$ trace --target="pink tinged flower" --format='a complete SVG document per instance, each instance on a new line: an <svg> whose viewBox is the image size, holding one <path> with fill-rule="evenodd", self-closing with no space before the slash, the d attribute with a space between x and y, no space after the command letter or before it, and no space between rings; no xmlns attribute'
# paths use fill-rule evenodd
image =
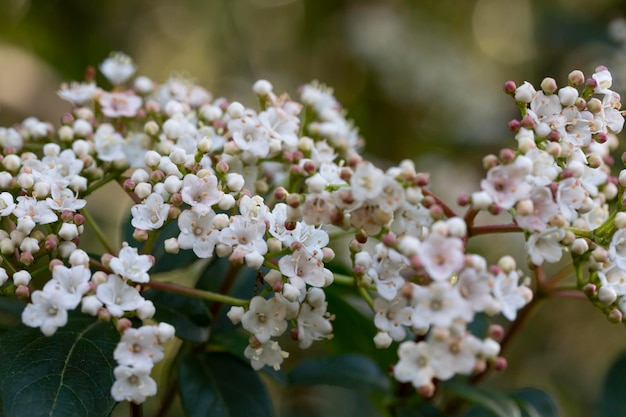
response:
<svg viewBox="0 0 626 417"><path fill-rule="evenodd" d="M376 298L374 301L374 309L375 313L374 322L376 326L379 330L387 332L394 341L402 341L406 336L406 331L404 326L410 326L412 323L412 316L413 310L406 303L405 298L396 298L391 301L386 300L382 298Z"/></svg>
<svg viewBox="0 0 626 417"><path fill-rule="evenodd" d="M116 361L121 365L145 368L151 368L153 364L163 359L164 355L162 346L159 341L156 326L143 326L137 329L133 328L126 329L122 337L113 354Z"/></svg>
<svg viewBox="0 0 626 417"><path fill-rule="evenodd" d="M445 282L435 281L427 287L413 285L412 300L413 308L412 321L414 326L421 329L427 328L431 325L446 327L450 326L457 319L461 319L469 323L473 318L474 314L469 303L460 294L457 287L452 287L449 283Z"/></svg>
<svg viewBox="0 0 626 417"><path fill-rule="evenodd" d="M467 300L471 308L476 312L484 312L489 315L493 315L499 313L501 309L499 304L492 294L492 290L494 286L495 277L487 271L477 271L472 268L467 268L459 273L458 282L457 284L461 295Z"/></svg>
<svg viewBox="0 0 626 417"><path fill-rule="evenodd" d="M115 401L126 401L133 402L137 404L143 403L147 397L154 396L157 391L157 387L156 383L150 376L151 368L139 367L132 367L124 365L119 365L114 370L115 381L111 388L111 394Z"/></svg>
<svg viewBox="0 0 626 417"><path fill-rule="evenodd" d="M624 124L624 117L619 109L621 105L619 95L612 93L604 96L603 101L604 124L610 132L617 134L621 132L623 128Z"/></svg>
<svg viewBox="0 0 626 417"><path fill-rule="evenodd" d="M107 92L103 92L99 98L99 102L102 108L102 112L105 116L113 118L126 117L130 118L135 117L142 104L142 98L130 93L121 93L115 92L111 93Z"/></svg>
<svg viewBox="0 0 626 417"><path fill-rule="evenodd" d="M91 277L91 271L83 265L79 265L68 268L62 265L59 265L54 268L52 275L52 279L47 282L42 291L49 293L56 292L64 309L75 309L81 301L83 296L89 289L89 281Z"/></svg>
<svg viewBox="0 0 626 417"><path fill-rule="evenodd" d="M310 347L313 341L330 338L332 333L332 325L326 312L327 304L325 301L320 307L314 307L307 303L303 303L300 308L297 318L299 347L303 349Z"/></svg>
<svg viewBox="0 0 626 417"><path fill-rule="evenodd" d="M541 120L547 117L560 114L562 109L562 107L558 95L547 95L542 91L538 91L534 96L530 104L530 108L537 116Z"/></svg>
<svg viewBox="0 0 626 417"><path fill-rule="evenodd" d="M610 243L608 252L610 260L619 268L626 271L626 229L618 229L614 234Z"/></svg>
<svg viewBox="0 0 626 417"><path fill-rule="evenodd" d="M106 283L98 285L96 292L96 296L105 306L113 316L119 317L123 315L125 311L133 311L140 307L145 303L144 299L135 288L127 284L118 276L114 274L110 274Z"/></svg>
<svg viewBox="0 0 626 417"><path fill-rule="evenodd" d="M279 370L284 359L288 357L289 353L281 349L279 344L275 341L270 340L263 343L258 347L247 346L243 355L251 361L251 365L254 370L259 370L267 365L270 366L277 371Z"/></svg>
<svg viewBox="0 0 626 417"><path fill-rule="evenodd" d="M560 242L565 236L565 230L558 228L550 228L541 232L531 234L528 239L525 245L528 254L533 264L538 266L546 262L552 263L557 262L561 259L563 246L561 246Z"/></svg>
<svg viewBox="0 0 626 417"><path fill-rule="evenodd" d="M462 240L456 237L445 237L433 232L422 243L418 248L418 254L427 272L432 279L438 281L448 280L463 267L464 261L464 246Z"/></svg>
<svg viewBox="0 0 626 417"><path fill-rule="evenodd" d="M68 85L63 85L60 90L57 91L58 96L62 99L70 102L75 105L80 106L86 104L91 101L98 90L95 83L81 83L73 82Z"/></svg>
<svg viewBox="0 0 626 417"><path fill-rule="evenodd" d="M170 206L164 202L163 197L156 193L152 193L140 204L136 205L131 208L131 213L133 217L131 223L133 227L144 230L153 230L161 228L167 218Z"/></svg>
<svg viewBox="0 0 626 417"><path fill-rule="evenodd" d="M574 221L578 216L578 210L592 203L588 193L582 185L579 179L575 178L568 178L559 182L556 195L556 201L563 216L570 222Z"/></svg>
<svg viewBox="0 0 626 417"><path fill-rule="evenodd" d="M22 312L22 322L29 327L40 327L43 334L47 336L53 335L59 327L63 327L67 323L68 317L67 311L63 306L63 300L58 292L37 291L32 292L31 303L29 303Z"/></svg>
<svg viewBox="0 0 626 417"><path fill-rule="evenodd" d="M352 194L355 200L361 202L378 198L382 192L385 184L385 175L383 171L375 167L372 163L366 162L358 165L353 174L350 181L351 181Z"/></svg>
<svg viewBox="0 0 626 417"><path fill-rule="evenodd" d="M35 198L26 196L17 197L17 205L13 211L13 213L18 219L21 217L30 217L36 224L48 224L57 221L58 217L50 208L46 202L37 200Z"/></svg>
<svg viewBox="0 0 626 417"><path fill-rule="evenodd" d="M500 303L503 316L512 322L517 316L517 311L523 307L532 300L533 295L531 289L524 285L519 285L519 276L515 270L508 274L501 273L496 276L493 291L494 298Z"/></svg>
<svg viewBox="0 0 626 417"><path fill-rule="evenodd" d="M299 289L303 289L305 284L316 287L323 287L332 281L332 272L325 268L322 260L314 256L309 255L305 250L301 249L292 254L283 256L279 261L279 266L281 273L290 279L290 283Z"/></svg>
<svg viewBox="0 0 626 417"><path fill-rule="evenodd" d="M265 343L272 337L280 336L287 328L287 322L285 318L287 310L287 306L279 301L276 297L267 300L261 297L257 296L252 298L249 309L242 318L241 322L243 328L251 333L257 338L260 343Z"/></svg>
<svg viewBox="0 0 626 417"><path fill-rule="evenodd" d="M559 209L557 205L554 201L550 189L546 187L538 187L533 189L530 199L533 206L533 210L531 214L527 215L523 215L516 213L514 217L516 223L521 227L535 233L544 231L548 225L548 221L559 213Z"/></svg>
<svg viewBox="0 0 626 417"><path fill-rule="evenodd" d="M256 252L262 255L267 254L267 244L264 239L264 235L266 230L266 226L264 221L252 221L242 216L231 216L229 226L221 231L219 238L220 242L241 252L242 256L252 252Z"/></svg>
<svg viewBox="0 0 626 417"><path fill-rule="evenodd" d="M75 212L86 206L86 200L77 198L76 193L67 188L56 185L53 185L51 191L51 198L47 198L46 202L50 208L56 211L66 211Z"/></svg>
<svg viewBox="0 0 626 417"><path fill-rule="evenodd" d="M531 186L525 180L525 176L529 173L525 164L518 164L516 159L516 162L508 165L499 165L490 169L486 179L481 180L481 188L486 191L495 203L499 205L502 209L507 210L513 207L517 201L527 198L530 194L531 190Z"/></svg>
<svg viewBox="0 0 626 417"><path fill-rule="evenodd" d="M152 266L152 262L150 256L146 255L139 255L137 249L129 246L125 246L120 251L117 257L113 257L110 262L110 267L114 273L119 275L125 279L127 279L137 283L144 283L149 282L150 278L147 272Z"/></svg>
<svg viewBox="0 0 626 417"><path fill-rule="evenodd" d="M181 249L193 249L193 252L200 258L209 258L213 256L214 249L219 240L220 232L211 225L215 214L212 210L204 216L200 215L196 212L189 210L184 210L178 218L178 225L181 232L178 237L178 244Z"/></svg>
<svg viewBox="0 0 626 417"><path fill-rule="evenodd" d="M432 351L428 343L422 341L418 343L411 341L407 341L400 344L398 351L399 362L394 367L394 375L397 380L401 382L410 382L416 388L430 384L436 373L431 364L432 358Z"/></svg>
<svg viewBox="0 0 626 417"><path fill-rule="evenodd" d="M0 216L8 216L12 213L16 206L12 194L5 192L0 192Z"/></svg>
<svg viewBox="0 0 626 417"><path fill-rule="evenodd" d="M121 84L128 80L134 73L136 69L135 65L130 57L120 52L114 52L100 64L99 68L102 73L112 84L117 85Z"/></svg>
<svg viewBox="0 0 626 417"><path fill-rule="evenodd" d="M193 174L187 174L183 179L183 187L181 191L181 195L184 202L190 205L192 210L202 216L206 215L212 211L212 206L218 203L222 199L223 193L219 188L216 175L208 174L200 178Z"/></svg>
<svg viewBox="0 0 626 417"><path fill-rule="evenodd" d="M605 69L592 74L592 78L596 81L597 85L594 90L594 93L605 94L610 94L614 93L609 89L612 85L612 76L609 71Z"/></svg>

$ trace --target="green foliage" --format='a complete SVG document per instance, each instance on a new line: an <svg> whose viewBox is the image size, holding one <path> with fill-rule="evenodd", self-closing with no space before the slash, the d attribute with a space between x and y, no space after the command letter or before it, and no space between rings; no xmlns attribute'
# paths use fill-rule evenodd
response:
<svg viewBox="0 0 626 417"><path fill-rule="evenodd" d="M182 357L179 366L179 389L186 417L272 417L274 414L269 394L264 384L256 372L246 363L227 353L217 352L191 353Z"/></svg>
<svg viewBox="0 0 626 417"><path fill-rule="evenodd" d="M163 229L159 230L157 239L152 246L151 254L155 259L154 265L150 272L152 274L171 271L178 269L187 267L197 259L196 255L190 250L181 250L178 254L173 254L165 252L165 240L173 237L177 237L180 232L176 221L170 221ZM134 227L131 225L132 215L129 216L122 226L122 239L131 246L137 248L140 253L146 253L142 250L147 242L138 242L133 237Z"/></svg>
<svg viewBox="0 0 626 417"><path fill-rule="evenodd" d="M371 391L388 392L390 387L389 379L372 359L362 355L339 355L330 357L310 358L302 361L288 374L290 385L329 385Z"/></svg>
<svg viewBox="0 0 626 417"><path fill-rule="evenodd" d="M4 415L9 417L66 416L108 416L115 404L110 394L110 389L113 383L113 369L116 365L112 355L119 338L119 334L111 323L101 322L90 316L73 314L67 325L59 330L51 337L44 336L38 328L30 328L21 324L8 331L0 340L0 392Z"/></svg>
<svg viewBox="0 0 626 417"><path fill-rule="evenodd" d="M598 410L598 417L613 417L626 415L626 385L624 385L624 375L626 375L626 353L624 353L614 362L606 376L604 383Z"/></svg>
<svg viewBox="0 0 626 417"><path fill-rule="evenodd" d="M164 321L174 326L176 330L176 336L184 340L197 343L208 341L210 320L205 303L200 300L183 295L152 289L144 293L145 298L152 301L157 309L154 318L158 321Z"/></svg>

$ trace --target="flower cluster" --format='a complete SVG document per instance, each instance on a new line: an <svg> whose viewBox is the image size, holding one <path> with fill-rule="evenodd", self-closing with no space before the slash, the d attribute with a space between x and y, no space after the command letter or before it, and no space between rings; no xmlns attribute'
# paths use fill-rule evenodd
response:
<svg viewBox="0 0 626 417"><path fill-rule="evenodd" d="M90 80L63 86L58 95L74 105L58 129L30 117L17 127L0 129L2 156L0 178L0 252L3 256L0 283L30 301L22 316L23 322L50 336L68 321L68 311L81 306L82 311L116 323L122 338L114 354L118 364L111 393L115 399L140 403L157 391L150 374L153 364L163 358L163 343L173 337L173 327L163 323L132 328L129 318L152 319L156 307L141 294L153 283L148 272L155 262L149 251L163 230L175 228L175 236L164 240L164 250L172 255L188 249L199 259L226 258L234 270L244 265L256 271L263 286L249 301L202 294L218 304L233 301L227 316L251 335L244 353L255 370L267 365L278 369L289 354L281 349L278 338L287 332L305 350L315 341L333 337L332 319L324 289L332 284L352 286L374 312L375 346L384 349L400 342L394 377L428 395L434 393L434 380L504 368L505 360L499 356L501 327L480 335L470 330L476 315L501 315L512 321L533 298L532 288L510 255L494 261L466 251L467 239L486 232L524 231L528 256L535 271L542 271L544 262L559 262L565 249L576 257L578 287L618 322L626 311L626 213L610 213L609 205L626 185L626 170L617 178L610 176L611 152L624 122L618 95L611 90L611 74L601 66L587 81L579 70L570 73L568 86L558 89L555 80L545 79L538 92L530 83L504 85L522 111L522 119L509 122L518 146L484 158L487 174L478 191L458 199L468 211L460 217L428 189L429 177L407 160L384 171L358 155L363 141L328 88L315 82L301 87L299 101L274 93L271 83L260 79L252 88L260 103L259 111L218 97L187 79L175 76L160 86L145 76L134 76L136 68L129 57L116 52L99 67L113 87L109 92ZM98 229L86 210L86 197L109 182L117 182L134 202L130 212L134 240L145 243L141 250L124 243L119 251L99 235L108 252L96 260L78 248L85 225ZM473 221L483 211L496 214L506 210L512 217L512 224L480 229ZM329 264L346 236L352 276L337 274ZM46 281L35 291L30 274L41 261L49 266L35 270ZM176 287L178 293L193 296L199 293ZM589 266L586 279L579 266Z"/></svg>

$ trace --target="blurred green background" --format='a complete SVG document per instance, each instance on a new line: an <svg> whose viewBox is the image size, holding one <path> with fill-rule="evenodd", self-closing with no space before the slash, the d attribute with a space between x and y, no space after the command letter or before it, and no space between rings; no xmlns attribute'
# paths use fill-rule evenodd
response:
<svg viewBox="0 0 626 417"><path fill-rule="evenodd" d="M276 90L296 96L298 86L315 78L331 86L366 140L366 156L385 166L407 157L415 160L419 169L433 172L433 188L453 203L457 192L476 190L481 176L480 159L486 153L514 144L505 123L517 114L513 102L501 92L502 83L511 78L519 84L526 79L537 86L544 76L553 76L562 86L570 69L582 69L588 76L599 63L611 68L618 93L626 90L626 51L609 35L608 24L626 10L624 0L432 0L428 1L292 0L139 0L135 1L33 0L0 0L0 125L7 126L33 115L56 123L69 107L54 94L62 81L82 78L86 66L99 64L111 51L120 50L134 57L141 73L161 82L173 73L187 73L214 93L254 105L251 85L257 78L272 80ZM503 390L532 385L546 388L556 395L566 417L592 416L604 372L617 355L626 349L626 328L610 324L585 301L557 300L542 305L508 352L510 369L484 382ZM314 401L308 392L306 401L320 404L303 412L296 392L281 400L283 415L352 415L359 408L336 408L335 401ZM522 237L499 237L482 238L476 245L493 262L510 247L520 246ZM345 394L328 391L321 396L345 401ZM519 264L524 264L524 256L517 251Z"/></svg>

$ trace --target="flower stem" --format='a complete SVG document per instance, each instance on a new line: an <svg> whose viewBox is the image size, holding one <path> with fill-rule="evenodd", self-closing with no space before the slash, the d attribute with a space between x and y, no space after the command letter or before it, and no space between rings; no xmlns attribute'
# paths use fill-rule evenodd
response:
<svg viewBox="0 0 626 417"><path fill-rule="evenodd" d="M361 296L366 302L373 312L374 310L375 312L373 300L372 299L366 288L358 285L357 290Z"/></svg>
<svg viewBox="0 0 626 417"><path fill-rule="evenodd" d="M142 285L163 291L189 296L205 300L239 306L246 306L249 302L249 300L241 299L218 293L191 288L176 284L156 281L151 281Z"/></svg>
<svg viewBox="0 0 626 417"><path fill-rule="evenodd" d="M509 233L522 232L522 229L518 225L511 223L513 224L491 225L479 226L471 227L468 231L468 236L474 236L486 234L499 233Z"/></svg>
<svg viewBox="0 0 626 417"><path fill-rule="evenodd" d="M94 183L91 184L82 194L83 197L90 195L92 193L99 188L100 188L108 183L113 180L114 180L122 174L122 172L116 171L113 172L106 175L98 181Z"/></svg>
<svg viewBox="0 0 626 417"><path fill-rule="evenodd" d="M431 191L427 189L422 189L423 194L432 197L436 202L443 210L444 214L448 217L457 217L457 214L445 203Z"/></svg>
<svg viewBox="0 0 626 417"><path fill-rule="evenodd" d="M104 233L101 229L97 224L93 218L88 212L86 208L81 210L81 213L84 217L88 225L92 230L96 236L99 241L107 251L109 253L115 256L117 255L118 251L114 249L112 245L107 240Z"/></svg>

